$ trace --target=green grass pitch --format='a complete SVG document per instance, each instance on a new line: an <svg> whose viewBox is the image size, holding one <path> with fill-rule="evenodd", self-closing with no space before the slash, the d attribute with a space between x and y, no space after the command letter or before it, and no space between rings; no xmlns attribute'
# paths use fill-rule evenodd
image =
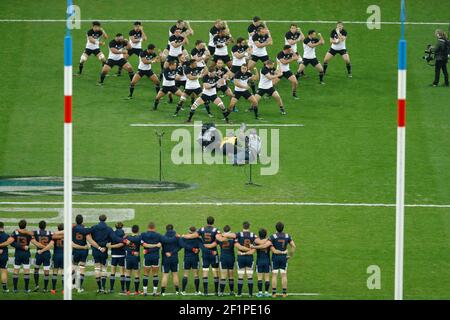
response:
<svg viewBox="0 0 450 320"><path fill-rule="evenodd" d="M149 220L154 220L161 230L166 223L173 223L178 232L185 232L190 225L202 226L207 215L215 215L218 228L229 223L236 232L244 220L250 220L254 232L261 226L273 233L275 222L282 220L298 245L298 251L289 264L289 293L318 293L314 296L290 296L289 299L392 299L394 290L394 256L395 208L391 206L370 206L190 205L139 205L135 203L200 202L293 202L393 204L395 200L397 66L397 44L400 32L399 25L383 24L380 30L369 30L365 24L348 23L348 49L352 59L353 79L347 79L344 62L339 57L330 62L324 86L319 86L317 72L310 67L306 69L307 78L300 80L298 102L290 97L290 84L284 79L277 87L285 102L287 116L281 117L273 100L261 100L260 115L269 123L302 123L304 127L280 127L280 169L277 175L253 177L262 187L246 187L246 169L232 166L174 165L169 161L171 148L176 144L169 139L172 128L165 128L164 147L164 178L169 181L191 184L196 188L167 192L74 196L74 201L100 203L92 205L75 204L75 208L126 208L135 210L135 219L124 223L128 227L135 223L144 228ZM4 45L0 53L2 68L0 92L0 176L63 176L63 52L64 22L10 22L0 21L0 28ZM153 128L129 126L135 123L181 123L187 115L185 110L177 120L171 117L175 106L162 101L158 112L150 112L155 94L153 84L144 78L137 86L134 100L125 102L129 83L127 76L106 78L104 88L95 86L100 70L100 63L91 57L85 66L83 77L73 78L74 130L74 175L78 177L101 177L158 180L158 147ZM437 27L447 29L447 25L422 24L407 25L408 56L406 204L450 204L449 88L430 88L434 71L421 60L426 45L435 41L433 33ZM82 20L100 19L209 20L248 20L256 14L265 20L364 21L368 18L367 7L374 4L380 5L382 21L399 21L399 1L384 0L310 1L188 1L104 1L96 3L81 0L74 3L80 6ZM405 299L450 299L450 257L447 250L450 237L450 207L407 207L405 219ZM65 2L46 0L26 3L4 0L0 4L0 19L65 19ZM0 220L13 217L33 217L32 213L9 213L4 208L59 208L62 196L9 196L1 195ZM407 20L413 22L447 22L450 4L435 0L408 1ZM150 41L161 48L166 46L169 23L143 23ZM72 31L74 73L86 41L85 34L91 24L83 22L80 30ZM268 23L275 42L268 52L272 58L281 48L290 23ZM116 295L96 296L94 278L87 278L85 294L74 294L74 299L125 299ZM366 285L369 265L378 265L381 271L381 290L369 290ZM110 36L118 32L129 33L131 22L106 22L102 24ZM34 293L27 295L0 294L0 299L62 299L61 293L55 296ZM314 28L327 37L334 24L309 22L299 24L303 31ZM190 40L200 39L207 40L210 23L192 23L195 34ZM241 111L232 115L232 121L253 123L251 116L243 111L246 106L241 100L238 105ZM246 36L247 23L229 23L233 37ZM322 62L329 44L316 50ZM195 120L208 121L205 113L197 112ZM49 204L4 204L29 201ZM108 205L103 202L127 203L122 205ZM53 217L54 213L44 213L43 218ZM136 70L137 57L130 60Z"/></svg>

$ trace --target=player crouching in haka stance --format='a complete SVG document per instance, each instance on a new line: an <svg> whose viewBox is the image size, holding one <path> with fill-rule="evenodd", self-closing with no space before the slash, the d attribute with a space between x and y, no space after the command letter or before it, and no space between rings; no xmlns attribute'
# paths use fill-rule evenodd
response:
<svg viewBox="0 0 450 320"><path fill-rule="evenodd" d="M103 65L106 63L106 59L104 55L100 49L100 45L104 45L104 41L100 41L101 38L108 39L108 36L104 30L101 26L100 22L95 21L92 23L92 27L87 33L87 41L86 45L85 50L81 56L80 61L79 67L79 71L77 75L81 75L84 67L84 64L88 59L91 54L94 54Z"/></svg>
<svg viewBox="0 0 450 320"><path fill-rule="evenodd" d="M339 53L342 57L346 64L347 71L348 73L348 77L351 78L352 76L351 66L349 54L347 53L346 46L347 31L345 30L342 22L338 22L336 28L331 31L330 37L331 47L325 56L324 61L324 73L326 73L328 67L328 63L335 55Z"/></svg>
<svg viewBox="0 0 450 320"><path fill-rule="evenodd" d="M133 68L132 68L131 64L127 61L128 53L127 49L129 46L128 40L124 38L122 34L118 33L115 37L109 44L109 54L108 59L106 63L103 67L101 73L100 80L97 84L102 87L105 77L114 66L117 66L123 68L128 71L129 77L131 81L134 76Z"/></svg>
<svg viewBox="0 0 450 320"><path fill-rule="evenodd" d="M219 86L218 85L217 90L222 92L220 96L224 98L224 94L231 98L233 94L231 90L228 86L227 84L227 80L231 78L232 74L228 67L226 66L225 65L223 60L219 59L216 63L216 73L220 80L223 80L224 85Z"/></svg>
<svg viewBox="0 0 450 320"><path fill-rule="evenodd" d="M306 67L310 64L319 72L319 80L321 84L325 84L323 81L324 74L324 70L322 66L318 60L316 56L316 47L324 44L324 40L320 32L318 35L315 30L309 30L308 35L303 42L304 53L303 60L298 69L297 74L297 78L299 77ZM317 39L317 34L319 37Z"/></svg>
<svg viewBox="0 0 450 320"><path fill-rule="evenodd" d="M147 50L143 51L139 54L140 62L139 60L138 72L134 76L130 84L130 91L129 95L126 99L132 99L135 87L141 78L145 76L149 78L155 85L156 94L160 89L160 82L158 78L154 73L151 68L152 64L159 61L160 57L156 54L155 49L155 44L148 44Z"/></svg>
<svg viewBox="0 0 450 320"><path fill-rule="evenodd" d="M251 108L255 114L255 118L258 119L258 102L255 96L251 94L249 90L250 88L249 81L253 81L255 82L259 80L259 76L258 72L256 68L254 68L255 73L254 74L249 71L247 65L245 64L240 67L240 70L235 73L234 78L234 96L230 99L229 112L233 111L236 104L241 97L243 97L248 100L251 104Z"/></svg>
<svg viewBox="0 0 450 320"><path fill-rule="evenodd" d="M281 70L279 69L276 70L274 66L274 62L268 59L263 67L260 72L260 77L258 87L258 91L255 96L258 103L262 97L266 94L270 97L274 98L279 106L282 115L286 115L286 112L281 97L278 92L274 87L274 81L277 82L282 74Z"/></svg>
<svg viewBox="0 0 450 320"><path fill-rule="evenodd" d="M304 34L298 26L299 25L292 23L289 30L285 35L285 45L290 45L292 50L297 56L297 60L298 64L301 64L302 60L302 58L298 51L297 42L302 42L305 38ZM300 75L302 76L305 74L303 73Z"/></svg>
<svg viewBox="0 0 450 320"><path fill-rule="evenodd" d="M163 71L163 85L162 87L156 96L153 109L154 111L158 109L157 108L161 98L167 94L172 93L178 96L182 99L185 99L181 90L176 87L175 81L181 78L177 73L177 65L176 61L172 60L167 63L167 67Z"/></svg>
<svg viewBox="0 0 450 320"><path fill-rule="evenodd" d="M176 110L173 116L178 116L179 112L182 108L185 101L190 95L194 99L200 96L202 92L202 88L198 80L205 75L207 71L204 67L199 66L199 64L195 59L191 59L188 64L189 65L184 66L184 73L187 78L184 91L177 105ZM212 117L212 115L208 105L207 110L208 114ZM192 104L196 101L194 100Z"/></svg>
<svg viewBox="0 0 450 320"><path fill-rule="evenodd" d="M194 103L191 107L189 117L186 122L191 122L195 112L198 107L206 103L211 102L218 106L222 110L225 121L229 122L228 118L229 112L225 107L223 102L220 97L217 97L217 86L221 86L225 85L225 81L217 76L215 68L211 66L208 70L208 74L203 77L203 89L202 94Z"/></svg>
<svg viewBox="0 0 450 320"><path fill-rule="evenodd" d="M292 49L290 45L285 45L282 51L279 52L277 56L277 61L282 72L280 79L284 77L284 78L288 79L291 83L292 91L292 95L294 99L298 99L296 91L298 84L297 78L293 74L290 70L290 63L293 61L298 60L298 56Z"/></svg>

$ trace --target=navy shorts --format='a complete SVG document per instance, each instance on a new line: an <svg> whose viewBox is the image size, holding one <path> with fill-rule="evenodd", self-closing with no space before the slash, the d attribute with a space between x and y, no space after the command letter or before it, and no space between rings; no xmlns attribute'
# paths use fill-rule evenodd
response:
<svg viewBox="0 0 450 320"><path fill-rule="evenodd" d="M94 248L92 251L92 255L94 259L94 263L98 263L102 265L106 265L108 256L107 252L105 252L103 253L98 250Z"/></svg>
<svg viewBox="0 0 450 320"><path fill-rule="evenodd" d="M241 66L232 65L231 69L230 69L232 73L236 74L237 72L241 70Z"/></svg>
<svg viewBox="0 0 450 320"><path fill-rule="evenodd" d="M278 269L286 270L287 268L287 256L285 255L274 255L276 254L272 255L272 269L275 270L280 270Z"/></svg>
<svg viewBox="0 0 450 320"><path fill-rule="evenodd" d="M268 96L272 96L274 94L275 90L273 87L272 88L266 89L258 88L257 94L262 97L267 94Z"/></svg>
<svg viewBox="0 0 450 320"><path fill-rule="evenodd" d="M232 270L234 269L235 261L235 256L221 255L220 260L220 266L222 270Z"/></svg>
<svg viewBox="0 0 450 320"><path fill-rule="evenodd" d="M314 67L319 64L319 62L317 58L310 59L304 58L301 64L303 64L305 67L309 65L310 64Z"/></svg>
<svg viewBox="0 0 450 320"><path fill-rule="evenodd" d="M127 256L125 259L125 266L127 270L139 270L140 268L140 258L135 256Z"/></svg>
<svg viewBox="0 0 450 320"><path fill-rule="evenodd" d="M269 273L271 270L270 265L270 261L269 259L266 259L262 260L257 260L256 269L257 269L257 273Z"/></svg>
<svg viewBox="0 0 450 320"><path fill-rule="evenodd" d="M53 255L53 268L56 269L63 269L64 267L64 261L63 257L65 257L61 254L55 254L57 255Z"/></svg>
<svg viewBox="0 0 450 320"><path fill-rule="evenodd" d="M205 94L203 94L202 93L201 98L205 103L209 102L213 102L217 99L217 95L215 94L210 96Z"/></svg>
<svg viewBox="0 0 450 320"><path fill-rule="evenodd" d="M146 267L159 266L160 262L160 257L157 253L156 255L147 254L145 255L144 256L144 266Z"/></svg>
<svg viewBox="0 0 450 320"><path fill-rule="evenodd" d="M174 94L179 90L176 86L163 86L161 90L162 90L163 93L168 94L170 92Z"/></svg>
<svg viewBox="0 0 450 320"><path fill-rule="evenodd" d="M30 252L28 251L16 251L15 254L14 264L17 266L24 265L29 265L30 263Z"/></svg>
<svg viewBox="0 0 450 320"><path fill-rule="evenodd" d="M199 269L200 262L199 261L199 257L197 256L189 256L184 258L184 270L197 269Z"/></svg>
<svg viewBox="0 0 450 320"><path fill-rule="evenodd" d="M196 96L198 96L202 93L202 89L200 86L199 88L193 89L185 89L184 92L186 94L189 96L192 94L196 94Z"/></svg>
<svg viewBox="0 0 450 320"><path fill-rule="evenodd" d="M153 76L154 74L154 73L151 69L147 70L143 70L139 69L138 71L138 75L141 77L147 76L149 78Z"/></svg>
<svg viewBox="0 0 450 320"><path fill-rule="evenodd" d="M116 266L124 267L125 265L125 257L112 257L111 260L111 266L118 267Z"/></svg>
<svg viewBox="0 0 450 320"><path fill-rule="evenodd" d="M162 267L163 273L176 272L178 272L178 259L170 258L166 258L162 260Z"/></svg>
<svg viewBox="0 0 450 320"><path fill-rule="evenodd" d="M51 255L49 251L47 251L41 254L36 253L35 260L35 266L39 266L44 265L42 266L46 267L50 266L51 262Z"/></svg>
<svg viewBox="0 0 450 320"><path fill-rule="evenodd" d="M6 255L5 257L1 256L0 257L0 269L6 269L7 267L8 260L8 256Z"/></svg>
<svg viewBox="0 0 450 320"><path fill-rule="evenodd" d="M89 57L92 53L93 54L96 56L101 53L101 50L99 49L93 49L85 48L85 49L84 53L88 55Z"/></svg>
<svg viewBox="0 0 450 320"><path fill-rule="evenodd" d="M216 255L209 254L208 252L208 254L204 254L202 255L203 265L202 267L206 269L207 268L211 267L214 268L218 268L219 266L219 257L216 253Z"/></svg>
<svg viewBox="0 0 450 320"><path fill-rule="evenodd" d="M139 58L141 51L142 53L142 49L136 48L132 48L128 50L128 54L130 58L133 55L137 55Z"/></svg>
<svg viewBox="0 0 450 320"><path fill-rule="evenodd" d="M347 50L345 49L340 50L336 50L332 48L330 48L328 52L332 55L335 56L337 54L343 55L347 54Z"/></svg>
<svg viewBox="0 0 450 320"><path fill-rule="evenodd" d="M88 255L88 250L73 249L73 263L76 264L81 263L79 262L86 263Z"/></svg>
<svg viewBox="0 0 450 320"><path fill-rule="evenodd" d="M234 93L234 97L238 100L242 97L244 97L247 101L252 95L248 90L242 91L236 91L235 89Z"/></svg>
<svg viewBox="0 0 450 320"><path fill-rule="evenodd" d="M115 66L123 67L127 62L128 61L123 58L122 58L118 60L109 59L107 60L106 65L110 66L111 68Z"/></svg>
<svg viewBox="0 0 450 320"><path fill-rule="evenodd" d="M245 256L239 256L237 257L238 267L239 269L246 268L253 268L253 256L247 255Z"/></svg>

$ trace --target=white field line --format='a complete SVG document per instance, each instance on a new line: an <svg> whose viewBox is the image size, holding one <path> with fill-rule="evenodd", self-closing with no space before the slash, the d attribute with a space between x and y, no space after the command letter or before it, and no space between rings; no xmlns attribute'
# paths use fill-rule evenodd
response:
<svg viewBox="0 0 450 320"><path fill-rule="evenodd" d="M198 126L196 127L201 127L201 125L189 124L168 124L161 123L157 124L130 124L131 127L193 127ZM302 124L268 124L258 123L256 124L246 124L247 127L304 127L304 125ZM237 127L241 126L240 122L239 124L215 124L216 127Z"/></svg>
<svg viewBox="0 0 450 320"><path fill-rule="evenodd" d="M125 19L82 19L77 21L88 23L97 20L102 22L111 23L126 23L133 22L137 20L146 23L173 23L177 20L164 20L132 19L133 20ZM66 19L0 19L0 23L51 23L66 22ZM268 23L303 23L326 24L335 24L337 20L268 20L264 20ZM449 22L414 22L412 21L404 23L407 25L447 25ZM189 22L194 23L214 23L216 20L189 20ZM402 23L398 21L382 21L381 24L388 25L399 25ZM251 20L225 20L230 23L251 23ZM367 24L367 21L353 21L343 21L343 23L348 24Z"/></svg>
<svg viewBox="0 0 450 320"><path fill-rule="evenodd" d="M345 207L395 207L397 204L377 203L343 203L321 202L78 202L74 201L72 205L81 205L96 206L100 205L117 206L322 206ZM0 202L0 205L63 205L63 202L54 201L56 202L24 202L7 201L3 202ZM435 208L450 208L450 204L406 204L405 207Z"/></svg>

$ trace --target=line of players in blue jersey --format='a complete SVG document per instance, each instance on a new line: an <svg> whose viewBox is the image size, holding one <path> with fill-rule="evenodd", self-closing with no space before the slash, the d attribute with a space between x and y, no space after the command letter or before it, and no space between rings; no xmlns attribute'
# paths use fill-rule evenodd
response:
<svg viewBox="0 0 450 320"><path fill-rule="evenodd" d="M242 231L234 233L227 224L221 233L214 225L214 217L208 217L206 226L200 228L190 227L188 233L181 235L176 232L171 224L167 225L165 234L158 233L153 222L149 223L146 231L140 232L138 225L133 225L130 233L125 233L121 222L117 223L114 230L106 224L106 215L99 215L99 223L91 227L83 226L83 215L77 215L73 229L72 248L74 289L82 294L86 271L86 265L90 248L94 264L95 278L98 288L97 293L114 293L116 277L120 279L120 295L161 295L165 297L169 276L172 275L176 295L185 295L190 274L194 279L195 295L209 295L209 273L213 273L214 295L225 296L227 281L229 289L227 294L239 297L243 295L244 279L247 283L249 296L253 296L255 262L254 257L256 252L257 297L272 296L277 298L278 275L281 275L282 296L287 297L287 275L288 259L294 254L296 246L290 235L284 232L284 225L281 221L276 224L276 233L268 237L266 229L260 229L257 235L250 231L250 224L244 221ZM35 292L40 291L40 270L42 266L44 275L43 292L48 292L51 277L51 293L56 294L58 274L60 275L63 289L64 232L62 224L58 225L58 231L52 232L46 229L45 221L39 222L39 231L30 231L26 229L27 222L21 219L16 230L9 235L4 230L4 224L0 221L0 269L3 292L8 293L8 246L14 247L13 292L18 293L19 272L22 267L25 292L30 293L30 282L31 244L37 248L34 261L34 272ZM183 274L181 285L179 279L179 251L184 251ZM150 277L152 281L153 292L148 291ZM237 291L235 294L235 271L237 271ZM106 272L109 259L110 273ZM109 275L109 288L107 288L107 279ZM201 281L203 292L199 291Z"/></svg>

